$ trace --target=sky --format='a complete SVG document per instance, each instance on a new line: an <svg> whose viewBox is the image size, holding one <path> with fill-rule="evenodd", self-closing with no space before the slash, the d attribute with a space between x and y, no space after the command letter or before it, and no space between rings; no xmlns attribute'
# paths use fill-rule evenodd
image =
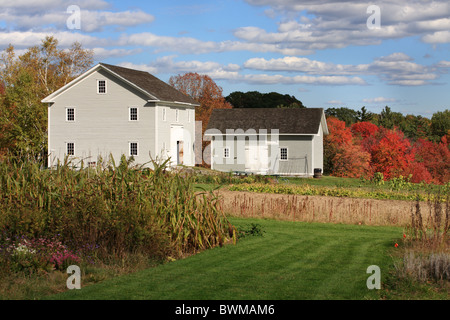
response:
<svg viewBox="0 0 450 320"><path fill-rule="evenodd" d="M51 0L0 0L0 51L12 44L19 54L32 46L39 45L46 35L57 37L61 48L67 48L77 40L85 48L94 50L94 63L103 62L146 71L167 82L171 76L192 72L209 75L222 89L224 97L235 91L277 92L294 96L307 107L332 108L346 107L359 111L363 105L371 112L379 113L387 105L395 112L431 117L435 112L450 109L450 2L446 0L378 0L369 1L331 0L196 0L192 1L170 0L161 1Z"/></svg>

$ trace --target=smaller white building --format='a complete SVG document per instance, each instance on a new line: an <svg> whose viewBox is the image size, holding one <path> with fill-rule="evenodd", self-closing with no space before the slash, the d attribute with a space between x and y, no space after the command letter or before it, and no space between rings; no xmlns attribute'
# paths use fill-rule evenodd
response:
<svg viewBox="0 0 450 320"><path fill-rule="evenodd" d="M257 174L314 176L315 170L323 171L323 137L329 133L323 108L236 108L232 109L216 109L212 112L205 135L211 139L211 169L228 172L241 172Z"/></svg>
<svg viewBox="0 0 450 320"><path fill-rule="evenodd" d="M99 159L108 160L112 155L117 164L122 155L135 158L135 164L145 164L151 160L171 158L170 165L184 164L190 166L194 166L195 108L200 105L191 98L150 74L146 72L100 63L41 101L48 104L48 166L52 167L67 156L74 160L83 160L86 165L95 165Z"/></svg>

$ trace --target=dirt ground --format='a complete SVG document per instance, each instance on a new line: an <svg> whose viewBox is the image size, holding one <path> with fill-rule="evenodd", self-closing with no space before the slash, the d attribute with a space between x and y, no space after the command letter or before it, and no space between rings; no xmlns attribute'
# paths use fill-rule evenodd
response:
<svg viewBox="0 0 450 320"><path fill-rule="evenodd" d="M280 194L271 194L236 191L220 190L219 194L221 206L226 214L239 217L270 218L295 221L326 222L351 224L407 226L411 221L412 210L416 210L416 203L412 201L382 200L312 196L307 196ZM420 208L424 223L430 215L430 206L426 203L420 203Z"/></svg>

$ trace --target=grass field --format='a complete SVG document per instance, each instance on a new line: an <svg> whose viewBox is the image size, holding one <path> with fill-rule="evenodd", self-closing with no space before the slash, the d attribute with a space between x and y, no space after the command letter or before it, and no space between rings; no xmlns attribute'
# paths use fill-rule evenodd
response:
<svg viewBox="0 0 450 320"><path fill-rule="evenodd" d="M378 265L381 269L382 283L392 263L390 252L395 250L394 243L402 234L402 229L397 227L383 227L295 222L270 220L234 218L230 221L240 229L249 229L252 223L261 231L263 235L247 235L235 245L227 245L202 252L184 259L172 262L132 274L123 276L49 297L51 299L178 299L187 300L191 299L228 300L264 299L287 300L310 299L379 299L379 290L369 290L366 285L366 280L370 275L365 272L370 265Z"/></svg>

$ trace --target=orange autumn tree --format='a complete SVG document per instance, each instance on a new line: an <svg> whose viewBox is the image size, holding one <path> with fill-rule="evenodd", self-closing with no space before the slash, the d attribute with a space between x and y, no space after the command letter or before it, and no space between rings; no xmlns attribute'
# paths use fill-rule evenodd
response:
<svg viewBox="0 0 450 320"><path fill-rule="evenodd" d="M351 129L345 125L345 122L332 117L328 117L327 122L330 134L324 137L324 151L326 171L329 171L333 176L348 177L366 177L371 174L370 165L370 154L362 148L358 139L353 138Z"/></svg>
<svg viewBox="0 0 450 320"><path fill-rule="evenodd" d="M403 131L395 130L391 130L381 127L379 132L376 135L377 143L372 145L372 147L370 151L372 159L372 163L371 164L374 171L383 173L385 179L388 180L395 177L404 176L414 161L415 155L414 151L408 139L404 137Z"/></svg>
<svg viewBox="0 0 450 320"><path fill-rule="evenodd" d="M231 109L232 105L227 102L223 96L223 89L215 83L208 75L202 75L191 72L180 75L170 77L169 82L171 86L189 96L200 103L200 106L195 109L195 121L202 121L202 138L206 129L213 109ZM202 153L209 142L203 140L202 149Z"/></svg>

